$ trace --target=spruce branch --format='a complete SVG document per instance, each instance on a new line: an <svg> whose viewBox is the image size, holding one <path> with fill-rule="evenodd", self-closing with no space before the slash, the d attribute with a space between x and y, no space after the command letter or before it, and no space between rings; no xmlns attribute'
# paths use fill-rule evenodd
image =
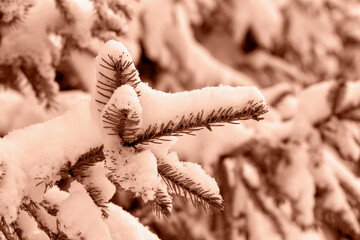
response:
<svg viewBox="0 0 360 240"><path fill-rule="evenodd" d="M30 66L26 66L24 65L20 68L28 80L32 87L35 92L36 96L41 102L45 102L45 106L47 109L52 108L56 108L57 104L56 99L56 97L58 93L58 87L57 83L40 72L37 68L38 67Z"/></svg>
<svg viewBox="0 0 360 240"><path fill-rule="evenodd" d="M13 225L13 224L8 225L3 217L1 217L0 224L0 230L5 237L6 240L22 240L18 233L15 229Z"/></svg>
<svg viewBox="0 0 360 240"><path fill-rule="evenodd" d="M37 223L39 228L46 233L46 234L50 239L54 239L54 235L50 230L49 228L48 228L42 223L37 214L37 211L39 211L39 206L34 202L30 200L30 201L28 204L24 203L20 206L20 209L28 213L30 217L32 217Z"/></svg>
<svg viewBox="0 0 360 240"><path fill-rule="evenodd" d="M88 168L92 166L96 163L104 160L105 158L103 151L103 144L102 146L90 149L88 152L80 156L78 162L74 166L70 167L67 171L70 175L77 178L78 180L87 177L87 176L83 174ZM160 188L156 192L154 201L151 202L158 216L160 214L168 218L171 214L172 202L170 197L167 192L163 192ZM108 218L107 210L107 206L100 196L101 191L99 189L92 187L86 189L90 196L94 201L97 206L100 207L104 218ZM114 184L119 191L123 191L124 190L121 186L112 176L108 176L109 180Z"/></svg>
<svg viewBox="0 0 360 240"><path fill-rule="evenodd" d="M114 32L118 36L124 35L126 31L124 27L124 23L130 20L132 15L131 10L125 5L116 1L98 0L92 0L98 19L95 23L95 27L94 31L98 32L99 31L105 31L103 30Z"/></svg>
<svg viewBox="0 0 360 240"><path fill-rule="evenodd" d="M182 173L176 170L169 164L164 164L158 163L158 171L164 181L167 185L169 190L176 194L184 196L186 200L188 196L195 207L198 207L199 203L202 205L205 210L209 209L210 207L214 207L214 208L222 211L224 209L224 205L221 196L211 192L210 189L205 189L198 183L194 180L187 177Z"/></svg>
<svg viewBox="0 0 360 240"><path fill-rule="evenodd" d="M322 205L321 200L318 200L316 205L315 208L316 217L319 221L328 225L333 229L337 231L339 235L346 236L350 236L352 240L353 239L359 239L360 237L356 230L352 228L352 224L347 221L346 213L342 211L335 211L328 209L322 207Z"/></svg>
<svg viewBox="0 0 360 240"><path fill-rule="evenodd" d="M23 81L24 79L21 72L13 66L0 64L0 84L1 84L12 89L22 92L23 85Z"/></svg>
<svg viewBox="0 0 360 240"><path fill-rule="evenodd" d="M219 109L215 109L209 114L205 116L204 111L202 111L195 114L191 113L187 116L182 116L181 120L177 123L171 120L166 123L162 123L159 127L157 124L148 126L143 132L135 136L135 140L130 142L126 141L124 143L125 146L134 146L138 144L146 145L150 143L162 143L159 141L165 141L167 140L160 137L169 136L180 136L183 134L194 135L193 132L206 128L210 130L212 126L224 126L218 123L226 123L239 124L235 121L252 119L258 121L262 119L260 116L264 114L268 111L266 105L262 102L255 102L251 99L244 108L236 111L233 107L220 107Z"/></svg>
<svg viewBox="0 0 360 240"><path fill-rule="evenodd" d="M84 180L88 177L87 170L91 167L93 167L96 163L101 162L105 159L103 152L103 144L99 147L91 148L89 151L81 155L78 160L73 166L63 169L62 172L68 174L72 177L75 177L80 183L84 184ZM98 187L92 186L85 184L85 188L89 195L97 206L101 209L102 215L104 219L108 218L109 214L108 213L108 209L105 201L102 197L102 191Z"/></svg>
<svg viewBox="0 0 360 240"><path fill-rule="evenodd" d="M114 72L114 78L105 75L100 72L100 76L101 75L111 82L114 85L106 85L100 82L100 84L102 84L107 87L111 87L115 88L112 90L114 90L122 85L127 84L132 85L135 89L140 80L135 77L139 74L135 68L131 67L134 63L130 60L123 60L123 55L120 55L118 60L112 56L108 54L108 59L101 58L104 64L100 64L100 66L106 69ZM110 89L104 89L97 86L100 89L106 91Z"/></svg>
<svg viewBox="0 0 360 240"><path fill-rule="evenodd" d="M101 110L111 97L116 89L125 84L127 84L135 88L140 83L139 74L135 67L133 62L129 54L125 48L120 54L116 53L119 57L115 57L108 52L98 55L96 59L97 63L97 72L96 93L94 97L94 101L98 104L98 111L101 112ZM113 45L118 44L114 40Z"/></svg>
<svg viewBox="0 0 360 240"><path fill-rule="evenodd" d="M288 197L287 195L280 190L278 185L274 179L274 177L277 173L276 172L281 164L289 165L291 164L291 160L289 155L286 151L285 147L283 144L271 142L267 139L250 139L249 141L234 149L230 152L222 156L221 159L231 158L235 158L241 156L245 156L246 162L256 168L260 175L267 195L271 196L278 205L284 202Z"/></svg>
<svg viewBox="0 0 360 240"><path fill-rule="evenodd" d="M11 28L16 28L19 24L23 23L28 15L29 10L34 6L34 1L28 0L25 0L21 1L0 1L0 11L1 15L0 22L0 29L4 27ZM1 39L1 32L0 34L0 41ZM13 10L16 9L16 11Z"/></svg>

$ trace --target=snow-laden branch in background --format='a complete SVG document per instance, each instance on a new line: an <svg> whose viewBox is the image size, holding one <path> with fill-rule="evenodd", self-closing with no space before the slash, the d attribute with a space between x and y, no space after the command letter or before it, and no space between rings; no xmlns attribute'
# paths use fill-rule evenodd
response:
<svg viewBox="0 0 360 240"><path fill-rule="evenodd" d="M36 1L34 0L14 0L12 1L4 1L0 2L0 11L2 15L0 19L0 40L1 38L2 28L4 29L12 27L18 23L23 21L27 15L30 8L31 9L32 8Z"/></svg>
<svg viewBox="0 0 360 240"><path fill-rule="evenodd" d="M195 38L190 20L190 17L184 8L183 3L174 3L164 0L156 1L142 1L143 10L139 19L141 19L141 31L145 33L140 36L144 48L145 54L149 59L158 64L179 81L174 81L169 84L169 78L160 78L160 83L156 83L160 88L165 89L169 88L174 90L174 86L181 86L176 90L183 90L185 85L187 89L198 88L211 85L212 86L223 84L235 86L248 86L253 85L253 80L245 74L232 68L220 61L207 51Z"/></svg>
<svg viewBox="0 0 360 240"><path fill-rule="evenodd" d="M360 87L360 81L348 82L326 81L309 87L302 91L299 97L299 110L304 117L312 124L318 124L322 121L326 120L333 114L340 116L346 116L350 117L352 115L350 113L358 108L360 104L360 98L358 94ZM353 114L355 118L357 114Z"/></svg>

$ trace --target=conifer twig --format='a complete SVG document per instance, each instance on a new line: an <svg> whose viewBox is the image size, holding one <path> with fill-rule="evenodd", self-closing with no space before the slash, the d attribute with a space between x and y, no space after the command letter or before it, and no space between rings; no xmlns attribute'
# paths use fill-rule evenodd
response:
<svg viewBox="0 0 360 240"><path fill-rule="evenodd" d="M101 162L105 159L103 152L103 145L99 146L101 147L96 147L91 149L87 152L81 155L78 160L72 167L68 167L68 169L63 169L62 172L67 173L71 176L76 178L79 182L84 183L85 178L90 177L85 173L89 168L95 165L96 163ZM109 217L107 206L104 200L101 196L102 190L94 186L87 186L86 184L85 188L90 196L94 202L101 210L103 218L105 219Z"/></svg>
<svg viewBox="0 0 360 240"><path fill-rule="evenodd" d="M136 88L140 81L137 77L138 73L136 69L131 67L134 63L131 61L122 59L123 54L119 56L119 59L117 59L111 55L107 54L108 59L101 58L102 62L100 65L104 70L112 71L113 72L112 76L109 76L100 71L99 70L99 74L104 78L98 80L96 85L97 93L104 97L109 99L115 90L119 87L125 84L128 84Z"/></svg>
<svg viewBox="0 0 360 240"><path fill-rule="evenodd" d="M257 121L262 119L260 116L264 114L268 111L266 105L261 102L255 102L251 100L248 102L247 106L240 110L236 110L232 107L226 108L215 109L208 115L204 116L204 112L192 113L188 116L182 116L181 120L177 123L174 123L171 119L168 123L163 123L159 126L155 124L149 126L141 133L135 136L135 140L130 142L125 141L124 146L134 146L138 144L146 145L149 143L162 143L159 141L167 141L160 137L167 136L180 136L183 134L193 135L193 131L198 131L206 127L207 129L211 130L211 126L223 126L217 123L227 123L238 124L234 121L252 119Z"/></svg>
<svg viewBox="0 0 360 240"><path fill-rule="evenodd" d="M21 94L22 92L23 84L24 82L20 71L13 66L1 64L0 67L0 84L2 84L6 87L10 87L10 88L20 92Z"/></svg>
<svg viewBox="0 0 360 240"><path fill-rule="evenodd" d="M25 76L26 76L32 87L35 92L36 96L40 101L44 101L46 103L45 107L48 109L52 107L55 108L57 107L56 97L58 93L58 87L56 82L51 79L47 78L47 76L42 75L38 69L34 66L27 66L23 65L25 66L21 66L21 69Z"/></svg>
<svg viewBox="0 0 360 240"><path fill-rule="evenodd" d="M214 209L223 210L224 208L223 199L219 196L217 196L213 193L211 193L209 189L205 189L200 186L200 184L191 179L186 177L181 173L177 171L169 164L164 164L158 163L158 171L170 190L176 194L185 196L185 198L189 197L193 205L196 207L201 203L201 204L206 211L210 206L216 208Z"/></svg>
<svg viewBox="0 0 360 240"><path fill-rule="evenodd" d="M344 236L351 236L351 239L359 239L360 235L351 227L352 225L347 222L345 214L345 212L339 211L331 211L333 210L323 208L321 203L318 200L317 203L315 207L316 216L318 220L329 225L332 229L336 230Z"/></svg>
<svg viewBox="0 0 360 240"><path fill-rule="evenodd" d="M128 8L124 5L120 3L113 2L112 4L108 4L108 1L100 0L92 0L98 19L96 23L96 28L100 28L101 30L106 29L107 31L111 31L115 32L117 36L122 36L125 32L124 26L124 21L131 19L132 14ZM98 30L100 29L95 29Z"/></svg>

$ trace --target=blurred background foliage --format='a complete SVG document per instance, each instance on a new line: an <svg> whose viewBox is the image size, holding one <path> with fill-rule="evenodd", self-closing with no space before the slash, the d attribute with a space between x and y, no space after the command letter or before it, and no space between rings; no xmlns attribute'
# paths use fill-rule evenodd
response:
<svg viewBox="0 0 360 240"><path fill-rule="evenodd" d="M258 124L247 123L216 128L211 132L201 131L197 137L185 136L174 146L182 160L198 162L217 180L226 205L224 213L206 213L176 198L172 216L165 219L156 217L148 206L143 206L139 200L126 194L117 193L112 200L136 216L162 239L186 239L190 240L215 239L360 239L360 162L360 136L359 119L360 94L358 81L360 73L360 2L355 0L145 0L138 1L112 0L2 0L0 6L0 130L2 136L11 130L49 119L66 111L75 102L91 92L95 77L93 61L102 42L111 39L122 41L128 48L140 72L141 78L157 89L169 92L181 91L222 84L236 86L255 85L262 91L270 107L266 119Z"/></svg>

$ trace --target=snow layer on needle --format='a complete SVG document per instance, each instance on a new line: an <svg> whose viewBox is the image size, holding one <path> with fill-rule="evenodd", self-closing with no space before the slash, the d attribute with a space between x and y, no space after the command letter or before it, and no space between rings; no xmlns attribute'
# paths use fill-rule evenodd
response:
<svg viewBox="0 0 360 240"><path fill-rule="evenodd" d="M40 201L48 183L53 182L61 178L58 174L61 168L69 161L73 164L79 156L93 147L101 145L101 140L100 133L98 129L91 120L89 105L90 99L88 98L81 101L72 109L63 115L46 122L33 125L29 127L12 132L5 136L0 142L0 164L4 163L6 174L0 181L0 215L13 219L17 216L15 209L26 194L35 201ZM8 206L14 206L14 209L10 207Z"/></svg>
<svg viewBox="0 0 360 240"><path fill-rule="evenodd" d="M232 87L228 86L210 87L206 87L202 89L171 94L155 90L151 88L145 83L140 83L136 88L141 92L140 99L143 110L142 118L144 127L157 124L159 127L162 123L166 123L171 120L176 124L181 120L183 116L188 117L191 113L195 114L203 112L202 121L207 116L211 114L213 110L228 108L232 107L234 111L243 109L249 106L249 101L253 101L253 103L265 104L264 97L258 89L254 87Z"/></svg>
<svg viewBox="0 0 360 240"><path fill-rule="evenodd" d="M72 239L79 239L79 236L83 237L87 240L112 240L111 236L106 224L103 221L100 209L96 206L82 185L78 182L74 181L69 189L70 196L61 204L58 215L59 225L60 229L65 232L68 237Z"/></svg>

